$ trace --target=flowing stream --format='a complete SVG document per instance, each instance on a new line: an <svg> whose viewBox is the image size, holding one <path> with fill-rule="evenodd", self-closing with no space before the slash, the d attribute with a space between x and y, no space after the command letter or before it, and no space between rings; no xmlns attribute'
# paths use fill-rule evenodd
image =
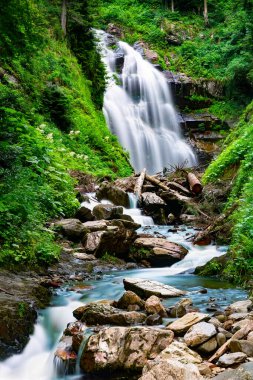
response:
<svg viewBox="0 0 253 380"><path fill-rule="evenodd" d="M77 365L76 373L70 375L65 372L65 367L59 359L54 360L54 353L62 332L66 327L67 323L75 320L72 313L75 308L92 301L103 299L119 299L123 292L123 277L129 277L148 278L188 291L188 295L193 301L194 306L205 312L210 303L209 298L215 298L215 304L222 308L235 301L247 298L247 293L243 290L234 288L229 284L216 279L199 277L192 274L194 268L207 262L213 257L223 255L227 248L213 245L203 247L193 246L186 238L195 231L191 228L181 226L176 233L171 231L168 226L157 226L152 223L152 218L148 219L141 215L141 211L136 208L134 196L131 200L133 209L125 209L125 213L129 213L137 221L143 223L139 232L146 232L155 235L163 234L168 240L180 243L190 251L184 259L170 267L160 268L139 269L124 271L113 270L109 273L105 273L101 279L88 282L93 288L82 293L69 290L71 283L56 291L51 302L51 306L41 311L33 334L27 346L21 354L13 356L0 364L0 380L7 380L101 380L105 380L101 377L96 378L81 374ZM94 197L94 194L90 194L90 203L86 203L92 208L98 203ZM176 302L177 298L164 300L164 304L168 306ZM203 294L198 291L203 288L207 288L207 293ZM150 225L146 225L149 220Z"/></svg>
<svg viewBox="0 0 253 380"><path fill-rule="evenodd" d="M189 167L196 165L196 158L191 148L183 138L171 97L169 85L163 74L147 61L139 53L126 43L121 41L117 42L117 50L108 48L108 35L102 31L95 31L102 56L107 70L108 84L104 99L104 113L110 130L117 135L121 144L130 154L130 160L136 172L140 171L145 167L150 174L158 172L171 165L185 165Z"/></svg>

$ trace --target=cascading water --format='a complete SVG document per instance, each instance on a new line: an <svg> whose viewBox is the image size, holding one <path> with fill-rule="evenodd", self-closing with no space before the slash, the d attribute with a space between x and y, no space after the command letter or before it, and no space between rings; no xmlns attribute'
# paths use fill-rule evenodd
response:
<svg viewBox="0 0 253 380"><path fill-rule="evenodd" d="M99 41L98 45L101 50L102 57L106 67L109 81L104 98L104 113L110 130L117 135L121 144L130 154L130 159L136 173L145 167L150 174L158 172L168 165L186 165L190 167L196 165L196 158L191 148L183 139L172 102L169 86L163 74L154 68L152 64L142 58L141 54L124 42L117 42L118 48L115 52L107 47L108 35L102 31L96 31L96 35ZM120 58L123 62L122 74L118 74L117 63Z"/></svg>

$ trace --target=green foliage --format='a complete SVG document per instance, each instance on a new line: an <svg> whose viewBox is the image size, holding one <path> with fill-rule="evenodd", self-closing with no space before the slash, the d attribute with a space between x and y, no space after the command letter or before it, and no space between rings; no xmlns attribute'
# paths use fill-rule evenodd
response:
<svg viewBox="0 0 253 380"><path fill-rule="evenodd" d="M0 204L0 265L47 264L59 257L59 248L54 241L54 233L46 228L45 223L51 218L72 216L78 206L74 189L75 181L69 175L70 169L101 176L123 176L131 173L126 153L122 150L116 138L108 131L102 112L97 110L92 101L90 87L91 83L83 74L81 68L63 38L60 26L60 2L53 0L10 0L3 5L0 17L1 50L0 65Z"/></svg>
<svg viewBox="0 0 253 380"><path fill-rule="evenodd" d="M120 264L121 262L121 260L111 253L110 254L106 252L106 254L105 252L101 258L101 260L107 262L107 263L116 264Z"/></svg>
<svg viewBox="0 0 253 380"><path fill-rule="evenodd" d="M253 207L253 102L246 109L237 127L226 140L227 146L220 155L208 168L203 178L204 183L213 182L224 176L230 177L233 182L232 190L227 205L228 206L239 200L239 206L232 216L233 227L232 236L232 240L230 248L230 254L231 260L227 265L224 271L224 275L237 283L252 275L253 267L253 217L252 213Z"/></svg>

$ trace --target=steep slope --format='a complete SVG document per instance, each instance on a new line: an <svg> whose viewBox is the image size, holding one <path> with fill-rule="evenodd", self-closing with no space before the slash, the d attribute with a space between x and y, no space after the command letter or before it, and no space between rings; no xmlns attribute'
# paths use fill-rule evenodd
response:
<svg viewBox="0 0 253 380"><path fill-rule="evenodd" d="M60 26L61 2L44 0L10 0L2 6L0 18L0 51L0 174L1 178L0 197L0 242L1 246L0 263L11 265L19 262L40 263L47 263L58 256L60 250L54 243L52 233L43 226L46 220L61 215L67 216L72 214L78 205L74 188L74 181L69 174L71 170L111 177L129 175L131 171L127 157L115 138L107 129L102 112L99 108L103 94L104 82L103 73L94 74L102 66L95 50L92 36L89 31L89 18L80 12L90 10L79 8L82 2L74 1L69 6L69 27L66 38ZM72 51L75 51L74 37L79 38L77 31L80 24L83 31L88 31L83 36L85 43L81 51L86 58L86 66L78 56L81 67ZM89 71L94 73L91 79L84 75ZM93 99L97 99L96 106Z"/></svg>

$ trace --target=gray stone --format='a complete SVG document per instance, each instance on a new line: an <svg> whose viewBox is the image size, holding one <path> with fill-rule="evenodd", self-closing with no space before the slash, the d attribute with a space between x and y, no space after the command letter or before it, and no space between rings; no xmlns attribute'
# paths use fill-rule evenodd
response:
<svg viewBox="0 0 253 380"><path fill-rule="evenodd" d="M193 346L191 347L197 346L205 342L215 335L216 335L216 330L215 326L209 323L203 322L199 322L201 323L194 324L188 331L185 335L184 338L185 343L189 346Z"/></svg>
<svg viewBox="0 0 253 380"><path fill-rule="evenodd" d="M131 290L137 294L142 298L147 298L152 295L155 295L162 298L177 297L185 294L186 292L167 285L165 285L159 282L145 279L133 278L125 278L123 281L125 289L127 290Z"/></svg>
<svg viewBox="0 0 253 380"><path fill-rule="evenodd" d="M246 364L241 364L238 368L233 370L231 369L229 369L218 375L213 378L213 380L253 380L253 363L244 363Z"/></svg>
<svg viewBox="0 0 253 380"><path fill-rule="evenodd" d="M218 344L217 343L216 337L212 337L212 338L205 342L199 346L198 345L198 350L203 353L208 354L216 350Z"/></svg>
<svg viewBox="0 0 253 380"><path fill-rule="evenodd" d="M91 209L85 206L86 205L81 205L79 209L77 211L75 217L81 221L81 222L92 221L94 220L94 215L92 213Z"/></svg>
<svg viewBox="0 0 253 380"><path fill-rule="evenodd" d="M216 337L217 341L218 347L221 347L226 341L226 337L223 333L219 332Z"/></svg>
<svg viewBox="0 0 253 380"><path fill-rule="evenodd" d="M96 260L96 257L94 255L85 253L83 252L76 252L72 254L74 255L73 256L78 259L81 260L87 261L91 261Z"/></svg>
<svg viewBox="0 0 253 380"><path fill-rule="evenodd" d="M55 226L59 228L64 235L69 239L74 241L78 241L82 239L87 232L86 228L83 225L78 219L64 219L56 222L55 221Z"/></svg>
<svg viewBox="0 0 253 380"><path fill-rule="evenodd" d="M227 315L228 314L237 313L246 313L252 309L252 306L253 304L251 300L241 300L243 301L238 301L230 305L229 306L226 310Z"/></svg>
<svg viewBox="0 0 253 380"><path fill-rule="evenodd" d="M179 318L187 314L187 308L192 305L192 300L188 298L182 298L181 300L176 303L176 304L169 308L168 312L170 317L175 318Z"/></svg>
<svg viewBox="0 0 253 380"><path fill-rule="evenodd" d="M186 364L182 363L177 360L170 359L164 360L156 359L158 360L153 360L148 362L146 366L144 367L142 376L138 380L200 380L204 378L200 374L197 366L193 364Z"/></svg>
<svg viewBox="0 0 253 380"><path fill-rule="evenodd" d="M112 184L108 182L103 182L100 186L96 193L97 199L101 201L102 199L106 199L110 201L115 205L127 207L129 207L129 199L127 191L126 191L119 187L114 184Z"/></svg>
<svg viewBox="0 0 253 380"><path fill-rule="evenodd" d="M222 355L219 359L217 365L221 366L222 367L229 367L235 364L237 364L241 363L245 361L247 357L247 355L241 352L237 352L235 353L231 353Z"/></svg>
<svg viewBox="0 0 253 380"><path fill-rule="evenodd" d="M84 227L90 232L102 231L107 229L107 225L106 221L102 220L98 220L100 221L88 221L84 223L83 224Z"/></svg>
<svg viewBox="0 0 253 380"><path fill-rule="evenodd" d="M163 199L156 195L155 193L151 192L145 192L143 193L142 194L142 200L144 207L148 208L149 207L159 207L166 206L166 204Z"/></svg>
<svg viewBox="0 0 253 380"><path fill-rule="evenodd" d="M248 357L253 357L253 342L251 342L247 340L234 340L234 339L229 342L229 348L231 351L232 352L241 352L245 353Z"/></svg>

